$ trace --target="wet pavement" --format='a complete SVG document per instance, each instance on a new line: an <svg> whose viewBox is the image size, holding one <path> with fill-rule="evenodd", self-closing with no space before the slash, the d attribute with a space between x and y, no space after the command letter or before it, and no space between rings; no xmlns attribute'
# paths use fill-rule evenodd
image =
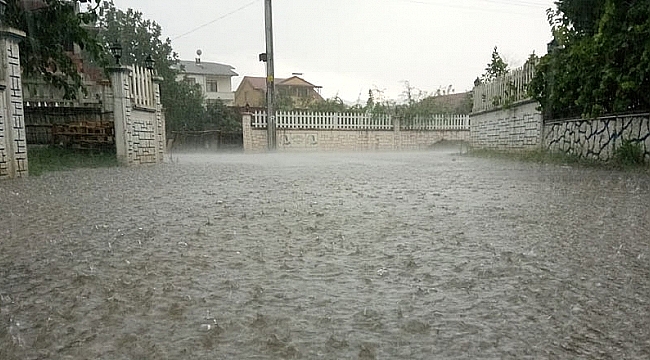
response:
<svg viewBox="0 0 650 360"><path fill-rule="evenodd" d="M527 358L650 359L650 177L646 174L470 158L446 150L408 153L183 155L162 166L135 168L86 169L0 183L0 359L523 359Z"/></svg>

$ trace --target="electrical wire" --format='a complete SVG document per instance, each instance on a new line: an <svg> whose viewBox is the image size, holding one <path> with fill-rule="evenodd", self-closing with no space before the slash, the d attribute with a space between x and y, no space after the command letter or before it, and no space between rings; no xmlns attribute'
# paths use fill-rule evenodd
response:
<svg viewBox="0 0 650 360"><path fill-rule="evenodd" d="M255 0L242 6L232 11L218 17L208 22L198 26L186 32L171 39L171 40L175 40L186 36L208 26L225 18L232 15L253 5L262 0Z"/></svg>

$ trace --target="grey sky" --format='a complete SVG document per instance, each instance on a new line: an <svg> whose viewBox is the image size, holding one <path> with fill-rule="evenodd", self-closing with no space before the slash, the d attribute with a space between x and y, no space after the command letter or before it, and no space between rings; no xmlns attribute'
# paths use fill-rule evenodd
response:
<svg viewBox="0 0 650 360"><path fill-rule="evenodd" d="M546 53L546 43L552 39L544 10L553 6L553 0L273 0L277 78L289 76L294 72L303 73L306 80L323 87L322 94L326 97L337 95L348 101L365 100L370 87L385 90L387 96L398 99L406 79L414 87L429 92L451 85L458 92L471 89L474 79L483 72L495 45L511 65L520 66L532 51L541 56ZM203 51L202 60L231 64L241 76L233 80L233 88L238 85L242 76L265 76L265 66L258 61L258 54L264 51L264 0L113 0L118 8L139 10L162 26L164 36L171 38L173 47L183 60L194 60L197 48Z"/></svg>

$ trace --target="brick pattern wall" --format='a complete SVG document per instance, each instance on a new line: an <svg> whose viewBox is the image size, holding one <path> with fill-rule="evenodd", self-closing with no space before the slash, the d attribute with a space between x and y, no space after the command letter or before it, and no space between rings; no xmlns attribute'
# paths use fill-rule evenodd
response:
<svg viewBox="0 0 650 360"><path fill-rule="evenodd" d="M542 126L543 122L541 113L536 109L538 105L536 102L526 102L508 109L500 109L479 113L472 114L470 117L471 127L471 146L478 148L487 148L503 150L529 150L540 149L542 142Z"/></svg>
<svg viewBox="0 0 650 360"><path fill-rule="evenodd" d="M26 138L20 65L19 50L17 41L13 38L3 38L2 43L5 50L3 56L2 62L6 65L6 70L4 76L7 87L0 93L2 100L0 100L0 178L24 177L28 175L27 143Z"/></svg>
<svg viewBox="0 0 650 360"><path fill-rule="evenodd" d="M129 135L127 139L128 149L128 156L131 163L136 164L152 164L157 162L157 156L159 145L156 141L156 135L158 130L156 118L156 114L138 110L131 110L128 129Z"/></svg>
<svg viewBox="0 0 650 360"><path fill-rule="evenodd" d="M588 120L572 120L545 124L544 139L544 146L550 151L559 151L587 158L606 161L612 157L614 150L621 145L625 139L641 145L645 153L646 161L650 161L650 114L625 116L610 117Z"/></svg>
<svg viewBox="0 0 650 360"><path fill-rule="evenodd" d="M155 143L157 147L156 152L156 162L160 163L164 161L164 157L166 150L166 141L165 119L162 105L161 100L161 95L160 84L159 80L154 79L154 88L156 112L155 120L156 136Z"/></svg>
<svg viewBox="0 0 650 360"><path fill-rule="evenodd" d="M7 178L12 175L13 171L10 167L10 163L9 152L8 143L6 117L3 115L6 114L6 108L4 99L6 95L4 91L0 91L0 179Z"/></svg>
<svg viewBox="0 0 650 360"><path fill-rule="evenodd" d="M118 72L114 82L122 86L122 91L114 91L115 94L125 94L115 98L116 102L115 108L122 108L124 115L122 120L116 112L115 122L121 121L124 126L116 126L116 132L123 128L124 134L124 145L120 141L116 141L116 147L125 146L125 151L118 149L118 154L125 154L125 161L127 165L154 164L163 161L166 145L164 117L160 100L160 89L158 81L149 74L144 74L146 78L137 81L145 81L152 84L154 91L149 93L153 98L146 102L147 107L135 106L132 84L136 81L131 81L130 76L143 76L143 74L135 74L130 70ZM120 137L116 135L116 139Z"/></svg>

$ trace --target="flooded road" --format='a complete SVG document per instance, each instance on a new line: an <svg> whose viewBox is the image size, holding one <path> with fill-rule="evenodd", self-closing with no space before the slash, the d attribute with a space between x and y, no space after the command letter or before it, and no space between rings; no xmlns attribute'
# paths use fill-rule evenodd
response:
<svg viewBox="0 0 650 360"><path fill-rule="evenodd" d="M527 358L650 359L650 179L648 175L464 157L441 151L411 153L182 155L174 163L142 168L83 169L0 183L0 359L523 359Z"/></svg>

